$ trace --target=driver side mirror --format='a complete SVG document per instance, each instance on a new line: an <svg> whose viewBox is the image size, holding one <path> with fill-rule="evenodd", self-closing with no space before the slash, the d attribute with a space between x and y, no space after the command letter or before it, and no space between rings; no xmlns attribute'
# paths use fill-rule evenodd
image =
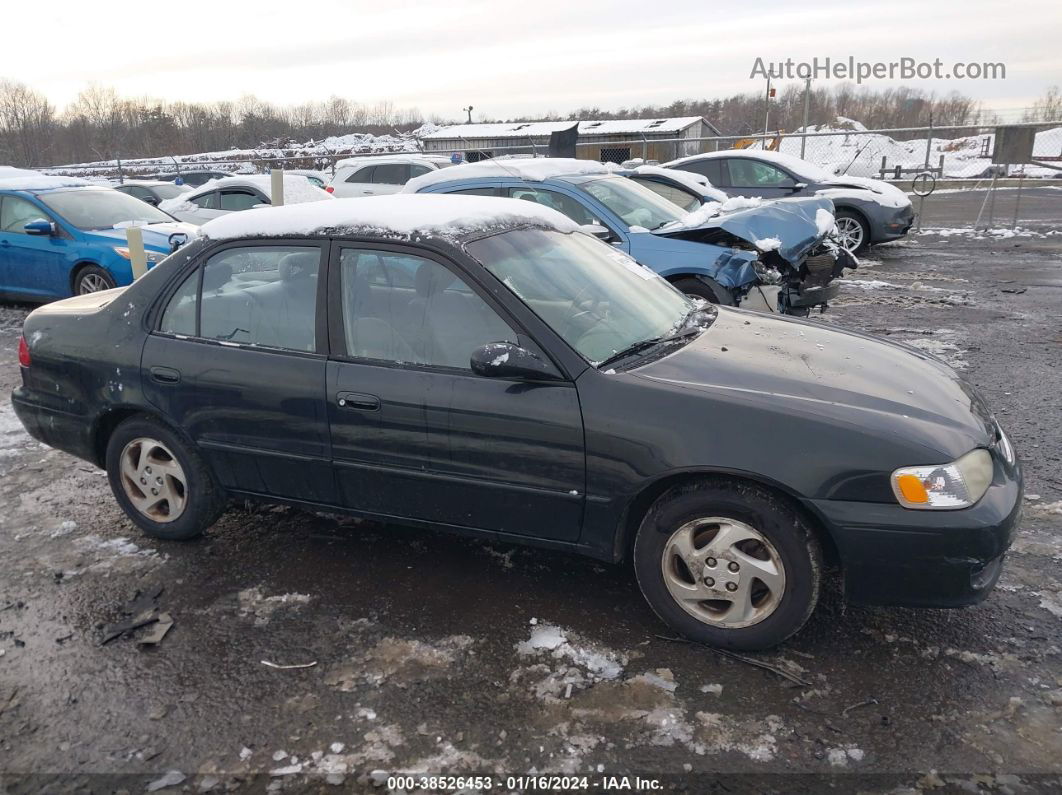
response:
<svg viewBox="0 0 1062 795"><path fill-rule="evenodd" d="M797 192L804 189L808 187L808 184L804 182L796 182L791 188L792 192Z"/></svg>
<svg viewBox="0 0 1062 795"><path fill-rule="evenodd" d="M550 363L546 362L534 353L511 342L491 342L474 350L470 359L470 367L475 374L485 377L510 378L536 380L561 380L559 375Z"/></svg>
<svg viewBox="0 0 1062 795"><path fill-rule="evenodd" d="M160 204L160 200L154 196L146 196L142 200L151 205L156 207Z"/></svg>
<svg viewBox="0 0 1062 795"><path fill-rule="evenodd" d="M42 219L37 219L24 225L24 230L26 234L40 236L51 236L57 233L56 225L52 222Z"/></svg>
<svg viewBox="0 0 1062 795"><path fill-rule="evenodd" d="M589 224L583 224L578 227L579 231L595 237L600 240L607 242L612 238L612 232L606 227L600 224L594 223Z"/></svg>

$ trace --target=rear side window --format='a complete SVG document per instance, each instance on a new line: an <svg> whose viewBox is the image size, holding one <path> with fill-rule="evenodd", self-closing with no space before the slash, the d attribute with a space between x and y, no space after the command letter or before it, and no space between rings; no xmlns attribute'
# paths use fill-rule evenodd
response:
<svg viewBox="0 0 1062 795"><path fill-rule="evenodd" d="M197 336L218 341L310 352L316 349L316 306L317 284L320 262L320 249L315 246L250 246L225 250L211 257L202 268L202 283ZM173 296L163 314L160 330L171 333L194 334L196 278L190 276Z"/></svg>
<svg viewBox="0 0 1062 795"><path fill-rule="evenodd" d="M724 168L722 168L724 160L720 159L708 159L684 163L678 167L682 170L700 174L708 178L709 182L715 186L729 186L729 179L723 179Z"/></svg>
<svg viewBox="0 0 1062 795"><path fill-rule="evenodd" d="M373 172L376 166L367 166L359 169L345 179L345 182L352 183L369 183L373 181Z"/></svg>
<svg viewBox="0 0 1062 795"><path fill-rule="evenodd" d="M219 209L219 196L216 190L200 196L188 200L192 203L203 209Z"/></svg>
<svg viewBox="0 0 1062 795"><path fill-rule="evenodd" d="M378 184L386 184L403 185L410 179L410 168L409 164L394 163L396 164L382 164L376 166L372 181Z"/></svg>

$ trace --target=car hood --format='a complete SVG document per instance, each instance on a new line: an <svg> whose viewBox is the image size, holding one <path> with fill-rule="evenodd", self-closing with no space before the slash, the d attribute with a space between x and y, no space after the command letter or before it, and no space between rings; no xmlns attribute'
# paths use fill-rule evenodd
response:
<svg viewBox="0 0 1062 795"><path fill-rule="evenodd" d="M995 422L981 397L941 360L914 348L856 332L845 331L791 318L720 307L716 321L697 339L672 354L632 371L635 376L684 388L729 394L749 403L763 401L792 415L832 416L836 420L890 435L901 435L955 457L977 446L989 446L995 438Z"/></svg>
<svg viewBox="0 0 1062 795"><path fill-rule="evenodd" d="M743 208L728 211L727 202L720 205L709 203L689 214L687 219L651 232L658 236L710 242L705 234L715 230L721 230L754 246L761 251L776 251L783 259L796 266L822 241L833 228L834 205L829 198L809 197L762 202L744 199L730 201Z"/></svg>
<svg viewBox="0 0 1062 795"><path fill-rule="evenodd" d="M874 194L875 200L892 207L902 207L910 204L910 200L902 190L884 181L863 177L843 175L820 182L818 190L829 195L836 190L838 195L845 191L868 191Z"/></svg>
<svg viewBox="0 0 1062 795"><path fill-rule="evenodd" d="M198 235L198 228L194 225L182 222L165 222L143 225L139 225L142 231L145 248L167 253L171 252L174 235L184 235L187 243ZM127 242L126 227L110 229L93 230L88 233L95 236L116 240L119 244Z"/></svg>

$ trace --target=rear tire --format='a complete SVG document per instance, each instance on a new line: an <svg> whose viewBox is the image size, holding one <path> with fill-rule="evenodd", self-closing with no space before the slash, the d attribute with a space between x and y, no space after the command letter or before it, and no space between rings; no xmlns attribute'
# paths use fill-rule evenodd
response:
<svg viewBox="0 0 1062 795"><path fill-rule="evenodd" d="M713 304L719 304L733 306L735 301L729 292L714 280L707 277L694 277L690 276L677 279L672 283L675 288L686 295L703 299Z"/></svg>
<svg viewBox="0 0 1062 795"><path fill-rule="evenodd" d="M817 539L795 511L774 493L759 485L722 478L712 478L668 490L656 501L643 519L634 543L634 568L642 592L656 614L675 631L691 640L726 649L761 650L777 645L799 630L813 612L820 590L822 555Z"/></svg>
<svg viewBox="0 0 1062 795"><path fill-rule="evenodd" d="M113 277L103 268L93 265L88 265L83 267L78 271L73 284L73 295L83 295L114 288L116 283Z"/></svg>
<svg viewBox="0 0 1062 795"><path fill-rule="evenodd" d="M148 535L165 540L187 540L200 535L215 522L224 511L226 500L206 464L198 453L165 424L146 417L134 417L120 423L107 442L106 467L113 494L129 518Z"/></svg>

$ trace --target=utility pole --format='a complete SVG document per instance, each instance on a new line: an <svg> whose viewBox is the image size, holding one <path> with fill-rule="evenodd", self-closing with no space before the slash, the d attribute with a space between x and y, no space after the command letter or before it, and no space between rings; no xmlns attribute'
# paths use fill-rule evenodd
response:
<svg viewBox="0 0 1062 795"><path fill-rule="evenodd" d="M765 96L765 117L762 146L766 150L766 142L768 130L769 110L769 105L771 93L771 72L768 70L766 91Z"/></svg>
<svg viewBox="0 0 1062 795"><path fill-rule="evenodd" d="M803 134L801 142L801 150L800 157L804 160L806 147L809 118L810 93L811 77L806 77L805 82L803 120Z"/></svg>
<svg viewBox="0 0 1062 795"><path fill-rule="evenodd" d="M471 114L472 110L474 109L472 105L470 105L466 108L461 109L468 114L466 123L470 124L472 123Z"/></svg>

